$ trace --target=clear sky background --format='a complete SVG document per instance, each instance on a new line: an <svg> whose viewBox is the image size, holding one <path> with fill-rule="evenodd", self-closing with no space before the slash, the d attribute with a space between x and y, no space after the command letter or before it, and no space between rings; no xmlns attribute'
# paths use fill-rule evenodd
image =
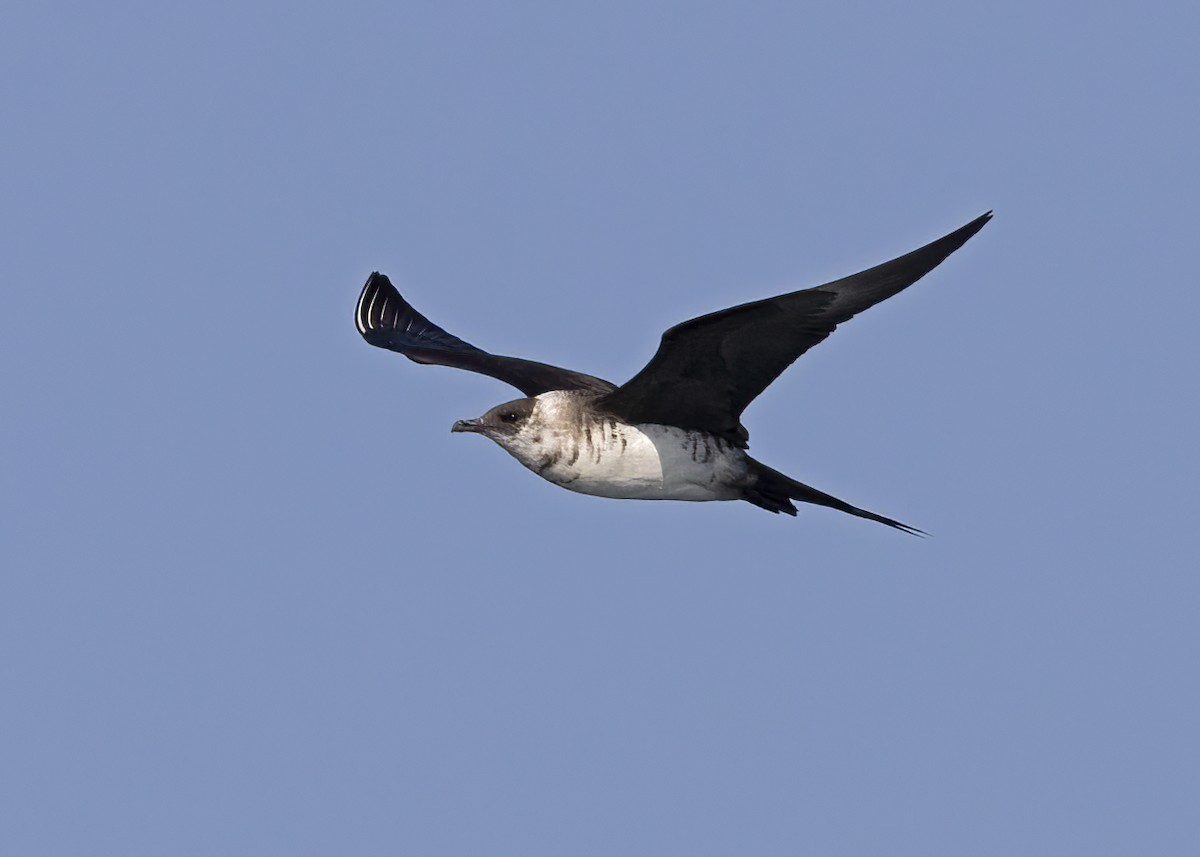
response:
<svg viewBox="0 0 1200 857"><path fill-rule="evenodd" d="M1126 855L1195 853L1200 844L1198 469L1196 219L1200 130L1193 3L635 3L168 4L23 3L0 29L3 414L0 418L0 841L9 855L631 855ZM916 248L992 208L996 220L919 285L848 324L789 370L745 415L756 457L805 482L933 533L924 540L814 506L792 520L740 503L636 503L577 496L540 481L487 441L448 430L515 394L493 379L414 364L361 342L351 314L366 274L381 269L430 318L477 345L624 381L645 364L666 326L705 312L843 276Z"/></svg>

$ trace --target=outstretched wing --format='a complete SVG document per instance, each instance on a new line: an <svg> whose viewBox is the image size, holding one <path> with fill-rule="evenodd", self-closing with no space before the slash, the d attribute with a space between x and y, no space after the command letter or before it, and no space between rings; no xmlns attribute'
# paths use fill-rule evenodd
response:
<svg viewBox="0 0 1200 857"><path fill-rule="evenodd" d="M375 272L368 279L359 298L355 313L356 328L369 344L401 353L416 363L448 366L487 375L512 385L528 397L552 390L582 389L605 393L615 390L615 385L592 376L533 361L491 354L448 333L432 323L406 302L385 275Z"/></svg>
<svg viewBox="0 0 1200 857"><path fill-rule="evenodd" d="M666 331L656 354L635 377L596 403L615 416L631 422L664 424L714 433L744 447L749 436L740 423L741 413L782 371L806 351L829 336L837 325L906 288L937 266L983 227L991 217L990 211L952 233L906 255L854 275L824 285L727 309L684 322Z"/></svg>

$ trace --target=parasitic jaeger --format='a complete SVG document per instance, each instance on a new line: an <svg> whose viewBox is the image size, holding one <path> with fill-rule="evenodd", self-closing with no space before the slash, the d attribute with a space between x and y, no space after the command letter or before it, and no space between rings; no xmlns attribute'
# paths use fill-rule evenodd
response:
<svg viewBox="0 0 1200 857"><path fill-rule="evenodd" d="M743 500L774 513L797 514L793 500L825 506L910 533L923 534L920 530L849 504L781 474L747 455L748 433L739 420L744 409L797 358L829 336L838 324L907 288L942 262L989 222L991 211L943 237L896 259L831 283L726 309L683 322L666 331L651 362L620 387L593 376L537 362L488 353L442 330L409 305L383 273L370 274L355 309L356 328L369 344L401 353L416 363L448 366L484 374L516 387L525 397L494 407L478 419L458 420L451 431L483 434L544 479L571 491L619 499Z"/></svg>

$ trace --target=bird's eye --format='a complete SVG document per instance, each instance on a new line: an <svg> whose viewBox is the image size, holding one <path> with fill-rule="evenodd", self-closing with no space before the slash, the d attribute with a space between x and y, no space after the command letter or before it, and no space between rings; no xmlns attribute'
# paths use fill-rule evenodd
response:
<svg viewBox="0 0 1200 857"><path fill-rule="evenodd" d="M519 415L515 412L507 412L503 414L502 413L501 418L504 422L511 423L515 422L519 419Z"/></svg>

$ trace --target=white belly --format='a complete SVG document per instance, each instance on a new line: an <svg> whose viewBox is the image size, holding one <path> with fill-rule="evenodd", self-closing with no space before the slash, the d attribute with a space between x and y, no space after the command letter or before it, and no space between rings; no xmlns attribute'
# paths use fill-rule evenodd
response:
<svg viewBox="0 0 1200 857"><path fill-rule="evenodd" d="M556 437L543 437L542 454L530 461L519 455L521 462L549 481L573 491L612 498L633 499L665 499L699 501L741 499L741 486L748 478L745 453L720 439L667 426L647 425L640 428L602 420L581 432L562 432Z"/></svg>

